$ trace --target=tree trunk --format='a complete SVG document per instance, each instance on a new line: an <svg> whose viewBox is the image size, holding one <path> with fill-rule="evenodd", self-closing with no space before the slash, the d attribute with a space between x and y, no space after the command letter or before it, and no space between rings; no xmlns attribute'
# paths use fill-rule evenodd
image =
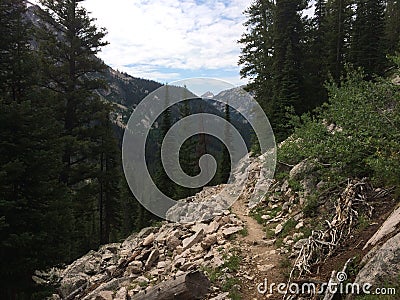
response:
<svg viewBox="0 0 400 300"><path fill-rule="evenodd" d="M189 272L181 275L177 277L161 283L153 287L146 291L136 294L131 300L186 300L202 299L208 292L209 287L210 283L208 279L204 274L199 271Z"/></svg>

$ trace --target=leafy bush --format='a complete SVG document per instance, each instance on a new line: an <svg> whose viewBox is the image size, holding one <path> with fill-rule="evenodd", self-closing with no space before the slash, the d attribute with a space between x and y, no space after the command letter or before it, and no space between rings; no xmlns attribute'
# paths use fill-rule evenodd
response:
<svg viewBox="0 0 400 300"><path fill-rule="evenodd" d="M348 177L371 177L380 184L389 185L398 185L400 181L400 87L387 80L378 78L373 81L365 81L363 73L359 70L348 72L347 78L343 78L340 86L334 83L327 85L329 93L329 102L317 110L313 116L309 114L302 116L300 121L302 125L298 127L290 138L283 143L278 153L279 160L291 164L295 164L306 158L317 158L321 164L331 166L325 169L324 180L337 182Z"/></svg>

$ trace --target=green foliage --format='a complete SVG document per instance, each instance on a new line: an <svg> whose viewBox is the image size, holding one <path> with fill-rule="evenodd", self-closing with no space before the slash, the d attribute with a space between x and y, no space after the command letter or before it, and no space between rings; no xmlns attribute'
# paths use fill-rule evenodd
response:
<svg viewBox="0 0 400 300"><path fill-rule="evenodd" d="M239 270L240 266L241 259L240 252L238 249L233 249L230 253L229 255L223 255L224 263L222 266L222 268L226 268L229 272L236 272Z"/></svg>
<svg viewBox="0 0 400 300"><path fill-rule="evenodd" d="M297 224L297 222L293 219L292 218L290 219L284 223L283 228L279 236L284 238L284 237L288 236L295 227Z"/></svg>
<svg viewBox="0 0 400 300"><path fill-rule="evenodd" d="M398 183L400 176L400 146L399 139L400 118L399 109L400 94L399 87L383 79L378 79L373 82L364 81L364 74L360 71L350 71L343 80L341 86L332 83L328 85L330 101L319 110L314 117L307 115L302 117L303 125L297 129L292 137L286 141L278 153L279 160L294 164L305 158L316 158L319 162L331 166L322 172L327 182L338 182L344 178L369 176L379 183L388 185Z"/></svg>
<svg viewBox="0 0 400 300"><path fill-rule="evenodd" d="M385 68L386 60L384 50L384 41L385 21L384 12L386 4L386 1L380 0L372 1L359 0L355 1L357 6L355 14L356 16L353 26L352 38L350 52L350 61L354 66L363 68L366 74L370 77L375 74L382 74Z"/></svg>
<svg viewBox="0 0 400 300"><path fill-rule="evenodd" d="M302 211L303 211L305 217L313 217L317 216L318 212L319 203L317 195L315 195L313 194L308 197L306 201Z"/></svg>

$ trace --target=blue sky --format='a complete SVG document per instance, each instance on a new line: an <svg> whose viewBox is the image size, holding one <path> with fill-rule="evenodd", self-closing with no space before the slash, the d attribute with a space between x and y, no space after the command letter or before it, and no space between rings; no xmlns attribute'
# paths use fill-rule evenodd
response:
<svg viewBox="0 0 400 300"><path fill-rule="evenodd" d="M108 31L107 40L111 43L101 51L100 56L105 62L114 68L128 73L133 76L156 80L164 83L194 77L210 77L224 80L236 85L245 84L246 80L240 79L239 70L237 63L240 53L240 46L236 43L244 31L243 23L246 19L242 13L251 2L247 0L117 0L113 1L105 0L87 0L82 3L87 10L92 12L91 16L97 19L97 24L101 27L105 27Z"/></svg>

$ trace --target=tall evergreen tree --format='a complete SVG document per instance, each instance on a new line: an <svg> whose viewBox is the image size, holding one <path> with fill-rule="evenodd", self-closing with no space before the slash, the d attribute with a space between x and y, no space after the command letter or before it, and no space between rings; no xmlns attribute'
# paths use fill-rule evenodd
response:
<svg viewBox="0 0 400 300"><path fill-rule="evenodd" d="M222 183L227 183L229 179L231 171L231 162L229 150L234 151L234 149L232 149L232 135L228 126L226 126L225 129L224 136L224 140L227 145L227 146L223 145L221 164L219 175L219 182ZM230 106L227 104L225 104L225 120L229 123L231 123Z"/></svg>
<svg viewBox="0 0 400 300"><path fill-rule="evenodd" d="M400 49L400 0L387 0L387 4L385 16L385 49L387 54L391 55L395 55Z"/></svg>
<svg viewBox="0 0 400 300"><path fill-rule="evenodd" d="M196 136L192 136L185 141L180 148L179 157L180 167L181 165L182 169L187 175L192 176L198 175L199 171L198 159L196 151L197 138ZM179 114L180 120L191 115L190 100L188 97L188 90L184 87L183 95L183 99L188 99L179 105ZM198 189L186 188L177 184L175 190L174 199L182 199L193 195L200 190ZM184 132L188 129L185 126L180 129Z"/></svg>
<svg viewBox="0 0 400 300"><path fill-rule="evenodd" d="M158 142L158 149L159 149L157 158L159 163L158 162L156 173L156 182L158 187L163 193L169 197L173 197L175 192L175 187L173 183L165 171L161 158L161 147L163 142L167 142L164 139L172 125L172 118L171 109L169 106L170 97L169 92L169 87L167 84L165 87L164 105L165 108L163 112L160 127L160 134ZM167 168L171 168L172 166L168 165ZM164 163L169 164L165 160ZM173 141L167 141L171 143Z"/></svg>
<svg viewBox="0 0 400 300"><path fill-rule="evenodd" d="M304 26L301 17L301 11L305 8L304 1L296 0L277 0L276 7L274 27L274 63L273 67L274 71L274 82L273 91L274 111L272 117L272 124L276 124L274 129L277 140L282 140L287 137L291 130L289 123L290 114L294 111L298 113L304 112L303 91L302 64L303 54L303 50L301 46L301 38L303 34Z"/></svg>
<svg viewBox="0 0 400 300"><path fill-rule="evenodd" d="M244 12L247 17L247 21L244 24L246 31L238 42L242 45L241 54L239 62L242 67L240 73L243 78L248 78L249 82L247 89L253 92L257 101L268 115L271 115L273 110L272 103L273 68L274 40L273 35L274 11L275 5L273 1L267 0L257 0L252 3L248 9Z"/></svg>
<svg viewBox="0 0 400 300"><path fill-rule="evenodd" d="M105 145L105 136L111 136L110 128L104 118L108 118L109 109L96 93L96 89L103 88L105 83L93 76L105 70L105 64L95 56L107 42L103 41L105 30L97 28L85 9L79 5L77 0L60 1L42 0L41 2L45 9L41 16L43 23L38 33L40 49L48 88L56 93L59 107L58 119L62 121L64 142L63 151L63 169L61 173L60 180L73 191L74 199L76 246L78 254L99 244L100 233L104 228L93 224L103 224L104 187L109 185L105 180L104 173L104 165L107 154ZM101 241L107 241L103 231ZM107 175L108 180L114 180Z"/></svg>
<svg viewBox="0 0 400 300"><path fill-rule="evenodd" d="M384 19L385 1L383 0L371 1L363 0L356 1L357 7L352 36L350 57L350 61L355 66L363 68L367 75L382 74L385 67L384 34Z"/></svg>
<svg viewBox="0 0 400 300"><path fill-rule="evenodd" d="M340 78L343 73L345 64L348 60L349 46L350 48L349 42L351 37L352 19L353 15L352 4L353 1L349 0L328 0L326 6L327 13L326 18L325 36L327 51L326 55L328 72L335 81L339 82Z"/></svg>
<svg viewBox="0 0 400 300"><path fill-rule="evenodd" d="M3 259L0 268L0 299L30 299L33 287L31 277L34 271L64 261L70 257L71 210L68 191L58 180L61 167L62 150L60 146L59 132L61 125L55 117L54 99L52 93L40 89L37 84L40 80L37 66L38 62L30 47L31 33L25 15L25 1L4 0L0 1L0 30L2 37L0 44L0 202L0 255Z"/></svg>
<svg viewBox="0 0 400 300"><path fill-rule="evenodd" d="M327 100L327 93L323 83L328 79L327 58L328 50L326 40L326 34L328 29L326 25L327 19L327 0L318 0L315 4L315 14L306 22L303 46L304 48L303 78L304 82L304 98L308 100L304 104L304 110L311 110Z"/></svg>

